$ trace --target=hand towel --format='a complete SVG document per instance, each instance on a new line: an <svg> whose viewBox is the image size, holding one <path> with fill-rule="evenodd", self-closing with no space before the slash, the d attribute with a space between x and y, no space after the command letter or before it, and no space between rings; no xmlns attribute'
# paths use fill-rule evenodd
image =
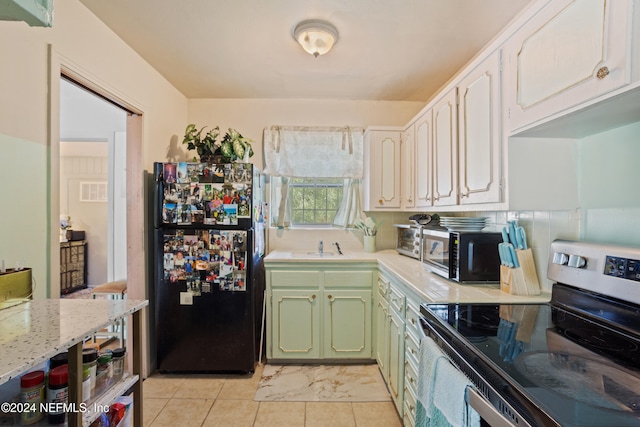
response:
<svg viewBox="0 0 640 427"><path fill-rule="evenodd" d="M475 427L480 426L480 418L476 411L466 405L466 386L472 386L469 380L457 369L451 364L449 359L432 339L424 336L420 343L419 378L417 394L416 427Z"/></svg>
<svg viewBox="0 0 640 427"><path fill-rule="evenodd" d="M466 389L473 386L467 377L459 370L451 364L448 358L442 358L437 361L437 365L434 369L436 375L433 393L433 405L441 412L452 427L469 427L480 426L480 418L476 411L467 404L466 399Z"/></svg>
<svg viewBox="0 0 640 427"><path fill-rule="evenodd" d="M418 393L417 398L418 402L416 414L416 426L423 426L427 425L428 419L432 418L433 398L433 389L436 377L435 372L436 362L440 359L446 357L438 345L430 337L423 337L420 341L420 357L418 371Z"/></svg>

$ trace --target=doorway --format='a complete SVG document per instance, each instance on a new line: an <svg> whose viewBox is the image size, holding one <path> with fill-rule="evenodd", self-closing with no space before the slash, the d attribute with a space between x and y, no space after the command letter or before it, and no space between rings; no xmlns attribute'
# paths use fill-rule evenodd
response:
<svg viewBox="0 0 640 427"><path fill-rule="evenodd" d="M63 75L60 80L60 200L61 234L61 273L60 294L67 294L87 287L91 288L106 282L127 279L127 223L126 198L127 190L126 169L127 111L73 80ZM62 224L68 222L72 233L62 231Z"/></svg>

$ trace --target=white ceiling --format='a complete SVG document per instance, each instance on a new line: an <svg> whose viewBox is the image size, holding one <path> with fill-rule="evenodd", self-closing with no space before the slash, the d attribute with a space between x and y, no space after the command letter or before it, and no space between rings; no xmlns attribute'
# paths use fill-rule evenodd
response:
<svg viewBox="0 0 640 427"><path fill-rule="evenodd" d="M79 0L86 6L188 98L317 98L363 100L426 101L531 1L528 0L188 0ZM302 50L290 34L298 22L313 18L331 21L338 29L339 41L328 54L315 58Z"/></svg>

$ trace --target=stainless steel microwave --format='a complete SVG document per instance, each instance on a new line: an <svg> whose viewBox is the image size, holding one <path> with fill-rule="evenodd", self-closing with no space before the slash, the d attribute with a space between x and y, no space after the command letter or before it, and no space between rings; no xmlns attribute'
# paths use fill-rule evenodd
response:
<svg viewBox="0 0 640 427"><path fill-rule="evenodd" d="M498 251L498 244L503 241L501 233L489 232L455 232L423 228L421 243L422 261L432 272L444 277L461 283L470 282L499 283L500 279L500 263Z"/></svg>
<svg viewBox="0 0 640 427"><path fill-rule="evenodd" d="M420 260L421 258L421 235L422 226L418 225L400 224L393 224L397 229L396 249L398 253Z"/></svg>

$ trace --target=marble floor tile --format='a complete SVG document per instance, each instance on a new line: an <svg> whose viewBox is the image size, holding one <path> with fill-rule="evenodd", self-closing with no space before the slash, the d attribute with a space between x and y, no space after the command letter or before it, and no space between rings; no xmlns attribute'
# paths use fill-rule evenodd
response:
<svg viewBox="0 0 640 427"><path fill-rule="evenodd" d="M347 402L306 402L306 416L305 427L356 427L355 419L351 403Z"/></svg>
<svg viewBox="0 0 640 427"><path fill-rule="evenodd" d="M352 406L355 417L357 427L402 427L402 422L392 402L353 402Z"/></svg>
<svg viewBox="0 0 640 427"><path fill-rule="evenodd" d="M305 402L260 402L254 427L305 427Z"/></svg>
<svg viewBox="0 0 640 427"><path fill-rule="evenodd" d="M339 401L356 402L389 401L390 397L376 364L367 365L268 365L264 367L263 375L254 399L260 401Z"/></svg>
<svg viewBox="0 0 640 427"><path fill-rule="evenodd" d="M252 427L254 424L259 405L258 402L247 400L217 400L213 405L203 425L205 427Z"/></svg>
<svg viewBox="0 0 640 427"><path fill-rule="evenodd" d="M208 414L213 404L213 400L201 399L171 399L160 412L149 427L174 427L178 426L182 427L201 426Z"/></svg>
<svg viewBox="0 0 640 427"><path fill-rule="evenodd" d="M143 419L144 427L149 427L167 403L170 400L166 398L143 398Z"/></svg>

